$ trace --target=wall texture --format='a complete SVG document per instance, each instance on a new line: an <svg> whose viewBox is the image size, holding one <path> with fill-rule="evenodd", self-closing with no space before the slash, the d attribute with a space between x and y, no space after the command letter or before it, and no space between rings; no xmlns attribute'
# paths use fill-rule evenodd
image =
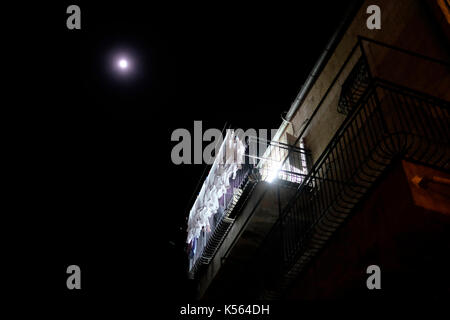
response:
<svg viewBox="0 0 450 320"><path fill-rule="evenodd" d="M284 131L298 137L305 122L312 114L357 41L358 35L372 39L444 61L450 61L449 46L441 26L427 3L419 0L379 0L377 1L365 1L339 43L335 51L331 57L289 124ZM441 68L432 63L428 63L409 56L370 45L365 47L374 76L379 76L414 89L437 96L450 101L450 70ZM324 102L308 128L304 136L306 145L312 152L312 158L313 162L318 158L344 119L343 115L337 112L337 105L340 93L340 88L347 75L358 59L358 54L355 54ZM367 17L366 8L372 4L377 4L381 9L381 30L369 30L366 26ZM286 134L281 134L280 141L287 142Z"/></svg>

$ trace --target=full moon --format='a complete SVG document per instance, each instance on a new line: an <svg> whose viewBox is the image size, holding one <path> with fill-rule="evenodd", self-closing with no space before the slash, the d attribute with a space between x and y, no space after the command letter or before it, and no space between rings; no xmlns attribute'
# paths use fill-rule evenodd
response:
<svg viewBox="0 0 450 320"><path fill-rule="evenodd" d="M139 55L136 51L129 48L120 48L112 49L106 58L107 63L105 64L106 70L115 80L123 84L133 82L138 79L141 74L142 70L142 62Z"/></svg>
<svg viewBox="0 0 450 320"><path fill-rule="evenodd" d="M120 59L118 62L118 66L122 69L126 69L128 66L128 61L125 59Z"/></svg>

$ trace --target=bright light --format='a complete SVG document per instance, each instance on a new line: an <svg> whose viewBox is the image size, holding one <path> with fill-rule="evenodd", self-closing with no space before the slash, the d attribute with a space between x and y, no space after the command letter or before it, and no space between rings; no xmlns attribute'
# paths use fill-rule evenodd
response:
<svg viewBox="0 0 450 320"><path fill-rule="evenodd" d="M282 162L275 162L270 166L268 175L266 179L267 182L272 183L274 179L278 177L278 174L281 168L282 164Z"/></svg>
<svg viewBox="0 0 450 320"><path fill-rule="evenodd" d="M118 63L118 66L122 69L126 69L128 66L128 61L125 59L120 59Z"/></svg>

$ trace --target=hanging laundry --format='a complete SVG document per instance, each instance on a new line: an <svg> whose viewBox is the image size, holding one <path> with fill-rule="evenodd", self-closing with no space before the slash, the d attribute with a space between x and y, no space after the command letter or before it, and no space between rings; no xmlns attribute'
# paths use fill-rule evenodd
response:
<svg viewBox="0 0 450 320"><path fill-rule="evenodd" d="M219 200L227 191L230 187L230 179L236 179L236 173L241 167L244 162L245 156L245 145L242 140L238 138L233 130L229 130L225 138L207 177L206 178L190 212L189 216L187 229L188 233L187 240L188 244L194 239L199 237L203 227L207 232L211 232L211 228L209 218L218 212L220 205Z"/></svg>

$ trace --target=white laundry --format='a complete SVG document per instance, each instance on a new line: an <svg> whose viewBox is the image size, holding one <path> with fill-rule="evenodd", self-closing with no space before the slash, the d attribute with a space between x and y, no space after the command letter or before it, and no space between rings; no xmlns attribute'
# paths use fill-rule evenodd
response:
<svg viewBox="0 0 450 320"><path fill-rule="evenodd" d="M189 215L187 231L188 232L187 243L190 243L194 238L198 238L203 228L209 232L210 230L209 218L219 210L219 200L226 192L230 185L230 179L236 178L236 173L244 162L245 154L245 144L235 135L234 130L229 130L219 151L209 173L204 182L197 198L192 207Z"/></svg>

